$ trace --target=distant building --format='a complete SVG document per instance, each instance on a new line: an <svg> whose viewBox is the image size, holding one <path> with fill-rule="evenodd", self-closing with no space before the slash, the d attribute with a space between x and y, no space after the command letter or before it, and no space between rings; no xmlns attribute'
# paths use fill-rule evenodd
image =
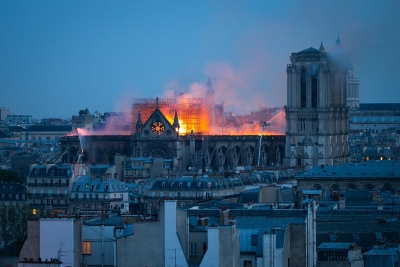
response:
<svg viewBox="0 0 400 267"><path fill-rule="evenodd" d="M57 144L59 141L59 139L67 134L71 133L72 129L72 125L65 124L63 125L33 125L31 126L24 132L25 136L25 140L40 141L44 143L56 142Z"/></svg>
<svg viewBox="0 0 400 267"><path fill-rule="evenodd" d="M21 181L22 182L26 184L27 180L27 176L29 175L30 169L30 165L34 159L33 155L25 152L21 153L18 153L11 157L11 169L9 169L18 173L18 176Z"/></svg>
<svg viewBox="0 0 400 267"><path fill-rule="evenodd" d="M380 133L393 132L400 131L400 103L361 103L359 109L350 112L349 125L349 130L367 131L371 131L375 133Z"/></svg>
<svg viewBox="0 0 400 267"><path fill-rule="evenodd" d="M317 247L318 254L317 267L330 267L333 263L335 266L348 267L364 267L364 261L362 257L361 248L354 242L350 243L342 242L325 242Z"/></svg>
<svg viewBox="0 0 400 267"><path fill-rule="evenodd" d="M0 107L0 121L5 121L7 116L11 115L10 114L10 113L9 109L4 107Z"/></svg>
<svg viewBox="0 0 400 267"><path fill-rule="evenodd" d="M217 199L233 202L237 202L240 193L245 190L246 178L239 177L233 178L223 178L221 177L217 178L206 176L195 177L189 176L185 176L172 179L165 178L155 181L151 188L149 190L145 191L143 197L147 204L147 214L151 214L152 210L157 210L159 201L161 199L173 199L177 200L177 205L180 207L192 205L200 201L204 201L208 200Z"/></svg>
<svg viewBox="0 0 400 267"><path fill-rule="evenodd" d="M129 207L128 190L125 183L112 178L112 174L107 172L108 166L99 165L90 167L90 175L79 176L74 182L71 192L70 197L71 211L76 214L80 214L80 216L93 217L101 216L104 213L129 214Z"/></svg>
<svg viewBox="0 0 400 267"><path fill-rule="evenodd" d="M364 267L387 266L398 266L398 265L400 261L400 249L399 245L391 247L384 244L380 244L382 245L376 245L374 248L363 254L364 261L365 263Z"/></svg>
<svg viewBox="0 0 400 267"><path fill-rule="evenodd" d="M173 160L171 159L156 158L150 157L128 157L124 155L116 154L115 157L115 163L116 171L118 179L127 182L138 182L143 180L147 180L151 178L160 178L168 176L173 174L174 172Z"/></svg>
<svg viewBox="0 0 400 267"><path fill-rule="evenodd" d="M6 120L6 124L9 126L20 126L24 128L28 128L29 126L33 125L33 120L31 115L8 115L5 120Z"/></svg>
<svg viewBox="0 0 400 267"><path fill-rule="evenodd" d="M344 191L348 190L363 189L376 192L378 194L386 191L395 192L399 192L400 188L400 165L398 165L396 161L383 161L370 161L363 163L346 163L339 166L318 166L311 169L306 172L296 176L297 184L298 189L307 189L322 190L327 193Z"/></svg>
<svg viewBox="0 0 400 267"><path fill-rule="evenodd" d="M72 121L71 119L72 126L74 131L79 128L81 128L88 132L91 132L93 129L94 118L92 115L91 116L89 111L87 108L84 110L80 110L78 116L72 116Z"/></svg>
<svg viewBox="0 0 400 267"><path fill-rule="evenodd" d="M26 203L27 199L27 190L26 186L22 184L12 183L0 183L0 203L6 204L21 203Z"/></svg>
<svg viewBox="0 0 400 267"><path fill-rule="evenodd" d="M74 175L72 165L41 164L32 164L30 173L27 179L28 187L28 202L32 210L32 214L48 217L56 217L60 215L69 214L69 197L74 179Z"/></svg>

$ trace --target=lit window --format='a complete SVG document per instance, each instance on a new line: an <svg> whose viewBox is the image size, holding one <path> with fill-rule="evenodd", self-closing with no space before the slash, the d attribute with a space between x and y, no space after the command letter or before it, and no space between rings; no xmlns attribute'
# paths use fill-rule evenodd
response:
<svg viewBox="0 0 400 267"><path fill-rule="evenodd" d="M91 242L87 241L83 241L82 244L82 253L83 255L87 255L91 254Z"/></svg>
<svg viewBox="0 0 400 267"><path fill-rule="evenodd" d="M36 209L33 209L32 211L32 215L36 215L37 213Z"/></svg>

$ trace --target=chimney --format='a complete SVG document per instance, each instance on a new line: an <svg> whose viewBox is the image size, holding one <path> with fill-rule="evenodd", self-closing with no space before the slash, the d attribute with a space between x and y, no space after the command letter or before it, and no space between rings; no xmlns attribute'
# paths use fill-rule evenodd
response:
<svg viewBox="0 0 400 267"><path fill-rule="evenodd" d="M91 173L91 181L95 180L96 176L94 173Z"/></svg>
<svg viewBox="0 0 400 267"><path fill-rule="evenodd" d="M106 175L107 174L103 173L101 175L101 182L107 181L106 180Z"/></svg>
<svg viewBox="0 0 400 267"><path fill-rule="evenodd" d="M230 215L229 218L228 222L230 226L231 225L235 225L236 223L236 221L232 215Z"/></svg>
<svg viewBox="0 0 400 267"><path fill-rule="evenodd" d="M220 211L220 223L221 227L223 225L227 225L228 223L229 213L229 209L225 207L222 207Z"/></svg>
<svg viewBox="0 0 400 267"><path fill-rule="evenodd" d="M340 194L339 197L339 209L345 209L345 198L344 194Z"/></svg>

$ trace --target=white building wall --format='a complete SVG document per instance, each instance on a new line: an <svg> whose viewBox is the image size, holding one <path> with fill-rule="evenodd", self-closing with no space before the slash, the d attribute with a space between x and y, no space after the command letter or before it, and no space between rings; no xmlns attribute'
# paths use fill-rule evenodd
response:
<svg viewBox="0 0 400 267"><path fill-rule="evenodd" d="M40 219L40 256L43 262L47 259L49 261L52 259L59 258L65 267L74 267L74 244L73 240L74 234L74 219L64 219L60 220L48 219Z"/></svg>
<svg viewBox="0 0 400 267"><path fill-rule="evenodd" d="M114 265L114 226L98 226L82 225L82 242L89 241L91 245L91 255L83 255L83 265Z"/></svg>
<svg viewBox="0 0 400 267"><path fill-rule="evenodd" d="M279 248L276 248L276 235L274 234L264 234L263 237L263 258L257 258L257 267L283 267L282 265L282 261L283 249Z"/></svg>
<svg viewBox="0 0 400 267"><path fill-rule="evenodd" d="M164 266L167 267L181 266L182 267L188 267L188 264L178 237L176 229L176 200L165 200L164 204L165 206L165 218L164 222L165 232L165 245L164 243L165 251L165 262Z"/></svg>
<svg viewBox="0 0 400 267"><path fill-rule="evenodd" d="M217 227L210 227L207 229L208 243L208 248L206 253L200 265L200 267L218 267L219 265L219 228Z"/></svg>

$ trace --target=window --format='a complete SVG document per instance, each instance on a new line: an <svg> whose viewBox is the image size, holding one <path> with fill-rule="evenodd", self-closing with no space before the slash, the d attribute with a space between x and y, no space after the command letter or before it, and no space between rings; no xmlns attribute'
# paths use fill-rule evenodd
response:
<svg viewBox="0 0 400 267"><path fill-rule="evenodd" d="M197 255L197 243L190 243L190 255Z"/></svg>
<svg viewBox="0 0 400 267"><path fill-rule="evenodd" d="M87 241L83 241L82 244L82 253L83 255L87 255L91 254L91 242Z"/></svg>
<svg viewBox="0 0 400 267"><path fill-rule="evenodd" d="M207 243L202 243L202 253L204 256L207 250Z"/></svg>
<svg viewBox="0 0 400 267"><path fill-rule="evenodd" d="M317 107L318 95L318 91L317 87L318 83L317 77L317 73L311 77L312 85L312 106L313 108Z"/></svg>
<svg viewBox="0 0 400 267"><path fill-rule="evenodd" d="M360 240L359 234L358 233L354 233L352 234L354 241Z"/></svg>
<svg viewBox="0 0 400 267"><path fill-rule="evenodd" d="M252 267L252 261L248 260L244 260L243 263L243 267Z"/></svg>
<svg viewBox="0 0 400 267"><path fill-rule="evenodd" d="M47 207L52 206L53 206L53 199L46 199L46 206L49 206Z"/></svg>
<svg viewBox="0 0 400 267"><path fill-rule="evenodd" d="M306 90L306 71L303 69L301 72L301 82L300 87L301 92L300 93L301 97L300 101L300 107L304 108L305 107L306 107Z"/></svg>
<svg viewBox="0 0 400 267"><path fill-rule="evenodd" d="M330 240L332 242L336 241L336 234L329 234Z"/></svg>
<svg viewBox="0 0 400 267"><path fill-rule="evenodd" d="M251 245L253 246L257 246L258 244L258 235L252 235L251 238Z"/></svg>
<svg viewBox="0 0 400 267"><path fill-rule="evenodd" d="M376 232L375 235L377 240L382 240L383 238L382 237L382 233L380 232Z"/></svg>

